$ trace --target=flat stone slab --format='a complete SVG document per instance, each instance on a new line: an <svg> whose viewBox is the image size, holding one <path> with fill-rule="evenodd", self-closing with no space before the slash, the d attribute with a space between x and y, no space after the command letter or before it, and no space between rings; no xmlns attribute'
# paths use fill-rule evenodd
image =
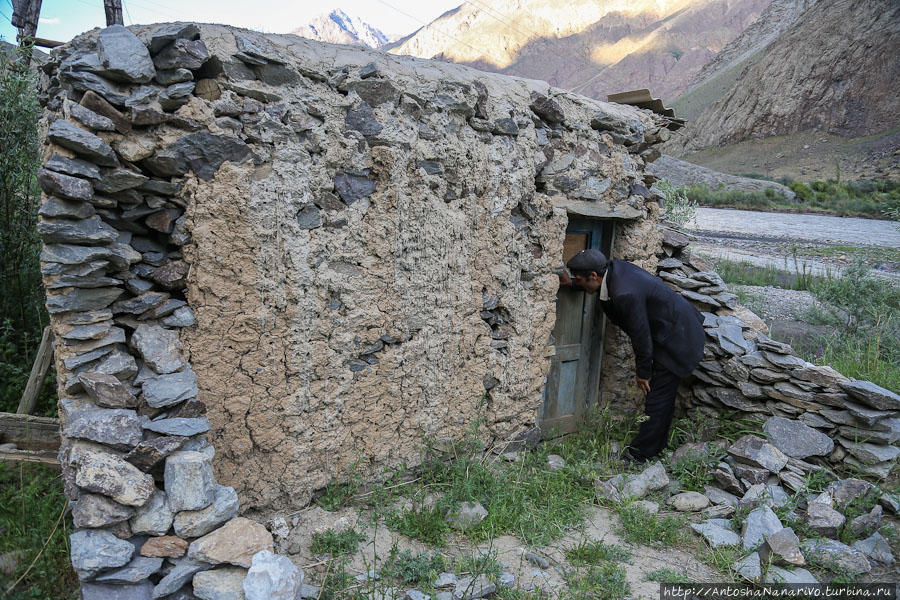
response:
<svg viewBox="0 0 900 600"><path fill-rule="evenodd" d="M118 166L118 160L113 149L107 143L97 136L63 119L58 119L51 124L47 136L49 140L82 156L100 166Z"/></svg>
<svg viewBox="0 0 900 600"><path fill-rule="evenodd" d="M833 565L842 571L854 575L860 575L871 571L871 565L863 553L856 549L835 540L825 539L807 539L802 544L802 550L808 560L817 560L822 563Z"/></svg>
<svg viewBox="0 0 900 600"><path fill-rule="evenodd" d="M744 550L751 550L756 548L765 541L766 536L777 532L783 529L783 525L774 512L767 506L761 506L750 512L743 525L742 532L742 541Z"/></svg>
<svg viewBox="0 0 900 600"><path fill-rule="evenodd" d="M762 428L769 441L777 448L789 457L803 459L812 456L824 456L830 453L834 447L834 442L830 437L806 425L800 421L773 416L766 420Z"/></svg>
<svg viewBox="0 0 900 600"><path fill-rule="evenodd" d="M174 518L174 530L177 535L187 538L199 537L207 534L223 523L235 517L239 507L238 497L234 488L221 485L217 485L213 502L206 508L194 511L190 510L180 511Z"/></svg>
<svg viewBox="0 0 900 600"><path fill-rule="evenodd" d="M777 473L783 469L788 461L788 457L774 446L758 436L749 434L740 438L728 449L728 453L743 462Z"/></svg>
<svg viewBox="0 0 900 600"><path fill-rule="evenodd" d="M868 381L848 381L839 384L842 389L859 401L878 410L900 410L900 395L897 394Z"/></svg>
<svg viewBox="0 0 900 600"><path fill-rule="evenodd" d="M734 532L720 525L707 521L707 522L696 524L691 524L692 529L704 537L711 547L716 548L723 546L734 546L741 543L741 536Z"/></svg>
<svg viewBox="0 0 900 600"><path fill-rule="evenodd" d="M97 50L99 59L104 69L104 74L112 79L138 83L146 83L153 79L156 72L154 65L146 46L127 28L122 25L115 24L102 29L99 34L97 42Z"/></svg>
<svg viewBox="0 0 900 600"><path fill-rule="evenodd" d="M86 578L90 578L101 570L123 566L129 563L135 551L134 546L129 542L118 538L108 531L87 529L78 531L70 535L70 556L73 567L81 574L85 574Z"/></svg>

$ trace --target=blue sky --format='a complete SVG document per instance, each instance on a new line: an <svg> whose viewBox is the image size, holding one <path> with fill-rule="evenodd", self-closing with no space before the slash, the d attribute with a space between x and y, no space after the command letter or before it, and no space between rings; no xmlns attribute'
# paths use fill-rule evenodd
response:
<svg viewBox="0 0 900 600"><path fill-rule="evenodd" d="M283 33L306 23L317 15L339 8L349 14L360 18L388 34L407 34L429 22L447 10L462 4L463 0L349 0L340 1L326 0L315 1L305 0L180 0L123 0L124 24L167 22L175 20L223 23L274 33ZM103 0L43 0L37 36L60 41L67 41L79 33L105 24ZM9 42L15 42L16 31L10 24L12 9L11 0L0 0L0 37Z"/></svg>

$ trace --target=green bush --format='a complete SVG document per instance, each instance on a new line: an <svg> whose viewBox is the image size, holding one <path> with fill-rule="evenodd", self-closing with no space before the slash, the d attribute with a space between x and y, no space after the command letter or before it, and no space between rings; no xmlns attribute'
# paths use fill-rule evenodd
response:
<svg viewBox="0 0 900 600"><path fill-rule="evenodd" d="M40 197L35 177L39 159L37 123L40 112L33 73L22 67L17 58L21 53L30 52L31 48L22 48L16 53L0 53L0 325L3 329L0 342L0 412L15 412L37 350L43 327L48 323L39 264L40 242L36 234L37 211ZM38 412L55 411L54 403L47 399L38 406Z"/></svg>

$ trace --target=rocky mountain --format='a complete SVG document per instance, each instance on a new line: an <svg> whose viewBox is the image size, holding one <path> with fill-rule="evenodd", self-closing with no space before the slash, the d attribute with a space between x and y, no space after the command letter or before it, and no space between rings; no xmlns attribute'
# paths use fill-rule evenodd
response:
<svg viewBox="0 0 900 600"><path fill-rule="evenodd" d="M291 31L290 33L314 40L340 44L361 45L376 49L388 44L389 40L384 33L365 22L349 15L338 8L329 13L318 16L307 24Z"/></svg>
<svg viewBox="0 0 900 600"><path fill-rule="evenodd" d="M721 97L736 80L745 67L760 57L765 48L796 21L817 0L772 0L757 20L753 23L702 67L686 91L673 102L672 106L680 117L691 119L695 117L710 104Z"/></svg>
<svg viewBox="0 0 900 600"><path fill-rule="evenodd" d="M676 141L670 142L669 151L685 151L731 144L750 138L762 138L808 130L816 130L844 137L860 137L887 131L900 126L900 98L896 93L896 83L900 78L900 5L894 0L818 0L749 62L723 94L690 122Z"/></svg>
<svg viewBox="0 0 900 600"><path fill-rule="evenodd" d="M552 85L602 99L608 94L648 86L655 97L670 101L682 93L706 64L760 16L771 0L575 0L563 3L550 0L499 0L489 3L479 0L472 0L455 9L449 11L396 46L389 52L463 63L485 70L547 81Z"/></svg>

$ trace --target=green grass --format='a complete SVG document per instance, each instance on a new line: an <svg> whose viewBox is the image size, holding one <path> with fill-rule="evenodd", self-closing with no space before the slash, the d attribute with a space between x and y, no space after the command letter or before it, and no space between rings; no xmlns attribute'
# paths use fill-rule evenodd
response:
<svg viewBox="0 0 900 600"><path fill-rule="evenodd" d="M621 524L621 534L626 541L650 546L663 547L669 547L684 541L686 528L685 518L669 516L662 517L649 513L639 506L632 504L621 506L619 513Z"/></svg>
<svg viewBox="0 0 900 600"><path fill-rule="evenodd" d="M844 257L851 262L861 260L869 264L900 264L900 249L876 246L828 245L830 246L804 246L798 247L798 253L803 256L816 256L830 258L837 258Z"/></svg>
<svg viewBox="0 0 900 600"><path fill-rule="evenodd" d="M450 530L445 520L443 512L439 507L426 508L422 507L415 507L410 509L405 509L386 516L386 523L388 527L408 537L420 540L434 546L441 547L445 544L446 537Z"/></svg>
<svg viewBox="0 0 900 600"><path fill-rule="evenodd" d="M560 599L573 600L621 600L631 593L630 586L626 579L625 568L610 562L606 562L599 565L595 565L582 569L576 569L566 575L568 590L561 595Z"/></svg>
<svg viewBox="0 0 900 600"><path fill-rule="evenodd" d="M714 479L712 474L725 451L713 446L706 452L701 455L685 456L669 465L669 473L671 477L681 483L683 491L694 491L703 493L705 486L712 484Z"/></svg>
<svg viewBox="0 0 900 600"><path fill-rule="evenodd" d="M686 575L668 568L663 568L646 573L646 580L650 581L654 581L665 584L688 584L692 582Z"/></svg>
<svg viewBox="0 0 900 600"><path fill-rule="evenodd" d="M0 554L13 551L22 551L17 570L9 577L0 576L0 596L6 600L66 600L79 598L78 581L69 561L69 534L73 531L70 518L61 516L66 503L59 472L43 465L0 462ZM17 586L10 590L12 583L21 579Z"/></svg>
<svg viewBox="0 0 900 600"><path fill-rule="evenodd" d="M380 568L380 572L383 577L391 577L405 584L417 584L424 581L428 586L447 568L446 562L440 552L426 553L415 553L410 550L398 551L396 546L393 546L385 565Z"/></svg>
<svg viewBox="0 0 900 600"><path fill-rule="evenodd" d="M632 552L628 549L614 544L606 544L601 541L590 541L584 540L577 545L565 550L565 555L568 561L574 565L586 565L597 564L604 561L620 562L629 560Z"/></svg>
<svg viewBox="0 0 900 600"><path fill-rule="evenodd" d="M323 532L313 533L310 551L314 554L329 554L334 557L356 553L358 543L366 539L363 535L351 528L347 528L339 531L334 529L329 529Z"/></svg>
<svg viewBox="0 0 900 600"><path fill-rule="evenodd" d="M688 199L700 206L766 211L817 213L882 219L892 218L900 206L900 181L881 180L861 181L815 181L808 183L786 180L779 181L788 186L796 195L793 200L789 200L773 189L751 192L721 188L711 189L704 185L686 186L682 188Z"/></svg>
<svg viewBox="0 0 900 600"><path fill-rule="evenodd" d="M786 258L785 269L781 269L773 265L763 266L754 265L745 261L732 261L725 259L715 259L716 271L727 284L731 284L763 287L761 286L778 287L783 289L808 290L813 288L821 278L813 276L803 269L799 264L799 256L802 255L797 248L797 253L792 257Z"/></svg>

